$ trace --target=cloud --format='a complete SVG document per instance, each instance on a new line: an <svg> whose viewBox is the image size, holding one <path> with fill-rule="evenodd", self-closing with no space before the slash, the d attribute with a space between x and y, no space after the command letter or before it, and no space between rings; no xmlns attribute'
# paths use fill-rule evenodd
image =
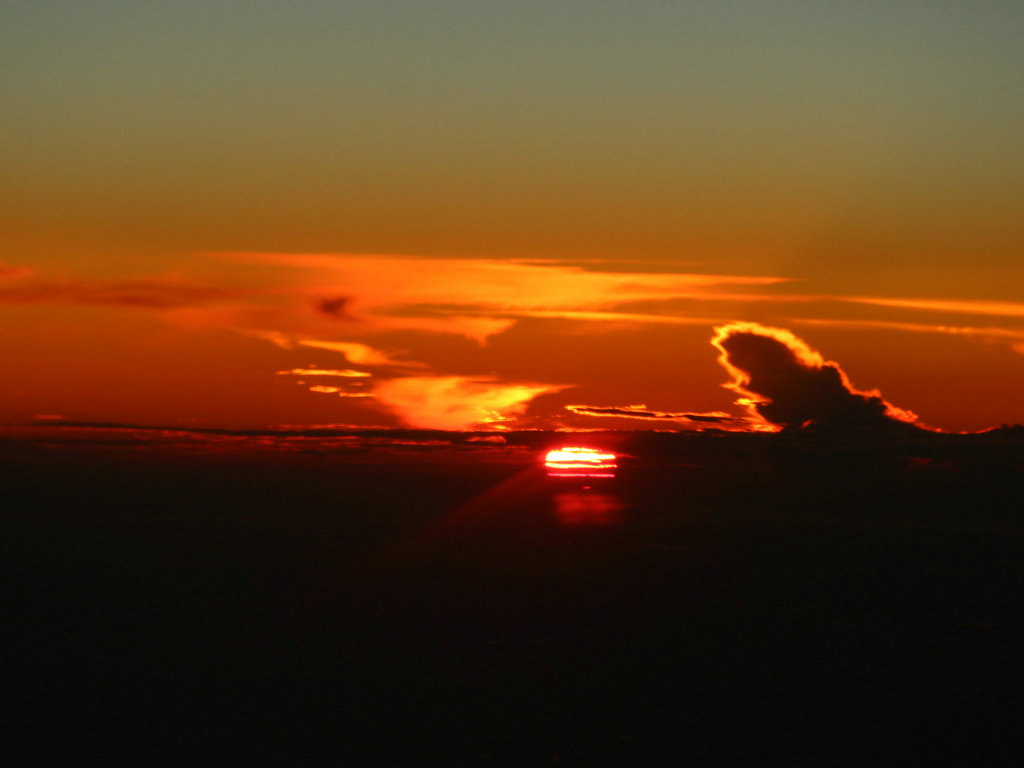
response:
<svg viewBox="0 0 1024 768"><path fill-rule="evenodd" d="M301 339L297 343L302 346L336 352L343 355L349 363L360 365L392 367L401 368L410 368L423 367L422 363L401 360L394 357L394 353L386 352L365 344L355 342L309 339Z"/></svg>
<svg viewBox="0 0 1024 768"><path fill-rule="evenodd" d="M916 415L889 403L876 391L865 392L855 389L838 364L828 361L789 331L750 323L733 323L716 328L712 343L720 352L719 361L733 378L726 386L742 396L737 402L765 424L780 428L790 428L813 425L825 428L850 430L906 428L912 424L919 426Z"/></svg>
<svg viewBox="0 0 1024 768"><path fill-rule="evenodd" d="M880 306L941 312L1024 318L1024 303L980 300L955 300L855 297L844 297L844 301Z"/></svg>
<svg viewBox="0 0 1024 768"><path fill-rule="evenodd" d="M235 329L244 335L270 342L281 349L290 350L294 349L295 344L287 334L276 331L253 329L241 329Z"/></svg>
<svg viewBox="0 0 1024 768"><path fill-rule="evenodd" d="M475 428L500 428L508 421L524 413L530 402L539 395L559 391L563 386L531 383L504 383L489 377L439 376L419 376L394 379L378 383L374 390L380 403L394 412L410 427L452 430L463 430Z"/></svg>
<svg viewBox="0 0 1024 768"><path fill-rule="evenodd" d="M32 274L32 270L26 267L9 265L3 262L0 262L0 279L13 279L26 277Z"/></svg>
<svg viewBox="0 0 1024 768"><path fill-rule="evenodd" d="M988 342L998 342L1009 343L1012 349L1019 353L1024 346L1024 328L1013 328L986 326L955 326L939 324L931 324L873 320L802 318L794 318L789 321L796 324L819 326L827 326L858 329L868 329L891 330L912 333L937 334L977 339Z"/></svg>
<svg viewBox="0 0 1024 768"><path fill-rule="evenodd" d="M353 297L345 296L322 298L315 302L315 306L318 311L323 314L336 319L352 322L357 321L357 318L353 316L349 310L350 305Z"/></svg>
<svg viewBox="0 0 1024 768"><path fill-rule="evenodd" d="M674 421L684 421L708 423L719 423L743 421L745 420L722 412L697 413L693 412L664 412L648 410L645 405L610 406L594 406L573 404L563 406L574 414L604 417L619 417Z"/></svg>
<svg viewBox="0 0 1024 768"><path fill-rule="evenodd" d="M490 337L504 332L516 324L516 320L511 318L496 318L485 315L475 316L452 314L447 314L442 310L429 310L419 307L418 312L432 311L439 312L435 315L420 315L398 314L386 316L379 315L373 319L373 331L380 332L392 330L399 331L408 330L448 335L462 336L483 345ZM394 308L394 312L408 312L403 308Z"/></svg>
<svg viewBox="0 0 1024 768"><path fill-rule="evenodd" d="M19 304L50 303L76 304L164 310L208 304L238 296L239 292L233 288L192 284L175 277L154 277L103 282L87 280L27 282L0 291L0 301Z"/></svg>
<svg viewBox="0 0 1024 768"><path fill-rule="evenodd" d="M846 328L892 330L916 333L969 336L992 339L1024 340L1024 328L1011 328L991 326L956 326L952 325L864 319L790 318L790 322L804 325L841 327Z"/></svg>
<svg viewBox="0 0 1024 768"><path fill-rule="evenodd" d="M695 297L713 298L722 286L758 287L786 282L785 278L776 277L673 273L637 273L592 271L577 266L491 259L416 258L387 255L224 253L225 258L310 271L318 278L310 284L310 291L320 297L331 293L331 286L339 287L338 295L350 297L368 314L372 309L434 305L498 309L586 309L637 301Z"/></svg>
<svg viewBox="0 0 1024 768"><path fill-rule="evenodd" d="M326 376L352 378L363 378L373 376L370 373L356 370L341 369L301 368L295 368L288 370L281 370L277 371L277 375L314 376Z"/></svg>
<svg viewBox="0 0 1024 768"><path fill-rule="evenodd" d="M683 325L710 325L723 321L719 319L670 314L638 313L618 311L549 310L524 310L512 312L517 316L544 319L556 319L585 322L621 324L660 324Z"/></svg>
<svg viewBox="0 0 1024 768"><path fill-rule="evenodd" d="M280 297L300 300L295 304L281 307L280 331L302 322L347 322L351 332L363 334L402 330L459 335L481 342L514 326L517 316L542 313L601 312L605 316L576 316L581 320L628 320L634 322L674 322L656 314L620 313L616 310L630 303L677 301L683 299L743 301L764 298L765 294L743 292L787 282L787 278L764 276L596 271L575 265L492 259L417 258L390 255L251 253L215 253L214 257L278 272L275 290Z"/></svg>

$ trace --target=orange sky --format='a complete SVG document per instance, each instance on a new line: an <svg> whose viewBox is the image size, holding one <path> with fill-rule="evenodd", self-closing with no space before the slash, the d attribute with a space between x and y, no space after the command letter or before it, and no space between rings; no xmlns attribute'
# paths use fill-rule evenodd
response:
<svg viewBox="0 0 1024 768"><path fill-rule="evenodd" d="M881 390L890 402L917 413L926 424L943 429L980 429L1023 418L1017 396L1024 371L1024 304L1005 302L925 302L911 299L815 294L794 277L658 271L627 272L622 264L328 254L230 253L182 256L173 271L94 278L61 270L9 264L0 291L5 360L3 421L18 424L44 414L68 419L173 425L244 427L327 424L470 428L552 427L689 428L703 426L685 419L654 421L582 413L580 407L742 415L711 341L714 327L741 319L785 327L842 366L856 387Z"/></svg>
<svg viewBox="0 0 1024 768"><path fill-rule="evenodd" d="M0 152L0 423L23 423L43 414L77 420L225 427L328 424L445 427L684 427L695 423L591 415L565 406L744 416L711 341L715 326L742 320L787 329L844 370L851 382L941 429L971 430L1024 421L1024 282L1021 278L1024 186L1024 6L992 0L965 6L872 2L772 9L759 3L382 3L308 6L271 2L125 5L85 2L19 5L0 10L0 85L5 95ZM367 375L299 374L312 367Z"/></svg>

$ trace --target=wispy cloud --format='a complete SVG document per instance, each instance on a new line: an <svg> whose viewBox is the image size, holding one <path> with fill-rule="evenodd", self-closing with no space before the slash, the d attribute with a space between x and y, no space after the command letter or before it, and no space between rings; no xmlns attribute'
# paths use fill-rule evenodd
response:
<svg viewBox="0 0 1024 768"><path fill-rule="evenodd" d="M0 262L0 279L8 279L23 278L32 274L32 270L26 267L9 265L3 262Z"/></svg>
<svg viewBox="0 0 1024 768"><path fill-rule="evenodd" d="M664 273L639 273L594 271L570 265L486 259L413 258L381 255L293 254L238 253L223 256L243 261L304 270L316 274L318 281L305 287L311 295L322 298L340 295L347 298L345 309L355 315L385 307L435 305L508 309L583 309L651 299L713 295L724 286L761 287L788 281L783 277Z"/></svg>
<svg viewBox="0 0 1024 768"><path fill-rule="evenodd" d="M13 303L50 303L90 305L165 310L183 307L211 304L242 295L238 290L228 287L195 284L177 277L154 277L128 280L106 281L80 280L19 282L12 286L0 289L0 302Z"/></svg>
<svg viewBox="0 0 1024 768"><path fill-rule="evenodd" d="M277 375L312 376L322 376L352 378L361 378L372 377L371 373L362 371L347 369L298 368L277 371Z"/></svg>
<svg viewBox="0 0 1024 768"><path fill-rule="evenodd" d="M896 298L853 297L843 297L843 301L880 306L946 313L971 314L989 316L1016 317L1024 317L1024 303L996 301Z"/></svg>
<svg viewBox="0 0 1024 768"><path fill-rule="evenodd" d="M399 354L381 350L365 344L356 342L309 339L301 339L296 343L305 347L325 350L338 353L344 356L348 362L359 365L378 366L397 368L417 368L425 366L422 362L403 360L395 356Z"/></svg>
<svg viewBox="0 0 1024 768"><path fill-rule="evenodd" d="M864 319L793 318L789 322L800 325L825 326L855 329L873 329L914 333L948 335L970 337L993 341L1024 342L1024 328L1013 328L990 326L963 326Z"/></svg>
<svg viewBox="0 0 1024 768"><path fill-rule="evenodd" d="M603 272L568 264L482 259L416 258L385 255L234 253L214 257L269 270L278 277L273 293L278 300L280 316L274 330L294 333L301 326L323 328L322 336L345 334L353 336L404 330L463 336L481 343L513 327L518 316L558 317L588 321L684 322L683 313L672 313L676 317L622 310L631 303L694 300L745 300L768 296L762 291L787 281L787 277L672 273ZM235 325L268 325L251 322L267 309L236 312Z"/></svg>
<svg viewBox="0 0 1024 768"><path fill-rule="evenodd" d="M672 421L674 422L721 423L746 421L744 419L722 412L708 412L704 413L690 412L666 412L650 410L644 404L620 406L596 406L576 404L564 405L566 410L579 415Z"/></svg>
<svg viewBox="0 0 1024 768"><path fill-rule="evenodd" d="M725 321L721 318L713 318L670 314L640 313L620 311L549 310L518 310L511 313L518 317L564 320L604 324L642 324L699 325L706 326Z"/></svg>
<svg viewBox="0 0 1024 768"><path fill-rule="evenodd" d="M715 343L750 416L737 417L719 412L664 411L633 405L571 405L557 417L571 422L573 416L660 420L686 426L706 424L790 424L800 411L800 398L821 410L808 420L834 419L843 402L850 412L880 412L886 418L913 422L913 416L892 406L877 393L858 391L836 364L825 360L790 333L732 319L778 323L780 317L814 313L821 317L786 319L785 324L827 324L847 328L955 335L1000 342L1024 355L1023 303L801 293L795 280L773 275L728 275L662 271L630 272L615 264L564 261L431 258L357 254L231 253L186 257L175 273L106 280L35 272L0 262L0 303L84 305L150 311L182 329L241 333L276 346L278 375L318 378L310 391L352 398L373 398L374 417L387 410L409 425L461 429L484 425L499 427L525 415L535 397L581 384L566 366L547 383L545 370L530 370L527 350L540 349L546 357L579 351L566 334L602 333L623 344L614 334L623 330L665 335L669 326L710 326L720 327ZM958 316L1003 317L989 326L956 323ZM654 390L633 395L662 402L669 385L661 381ZM781 357L793 364L774 379L766 367Z"/></svg>
<svg viewBox="0 0 1024 768"><path fill-rule="evenodd" d="M503 382L490 377L434 376L418 376L378 382L374 390L380 404L397 414L409 427L458 430L477 428L500 429L507 422L524 413L530 402L539 395L557 391L565 387L547 384Z"/></svg>
<svg viewBox="0 0 1024 768"><path fill-rule="evenodd" d="M372 398L376 397L376 393L372 392L346 390L340 387L325 385L311 385L307 388L310 392L335 395L345 398Z"/></svg>

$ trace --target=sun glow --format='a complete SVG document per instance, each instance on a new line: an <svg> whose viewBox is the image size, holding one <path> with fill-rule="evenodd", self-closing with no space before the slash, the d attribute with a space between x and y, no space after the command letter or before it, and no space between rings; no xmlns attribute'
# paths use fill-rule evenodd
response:
<svg viewBox="0 0 1024 768"><path fill-rule="evenodd" d="M548 477L615 477L614 471L617 467L617 458L615 454L584 447L565 447L547 452L545 459Z"/></svg>

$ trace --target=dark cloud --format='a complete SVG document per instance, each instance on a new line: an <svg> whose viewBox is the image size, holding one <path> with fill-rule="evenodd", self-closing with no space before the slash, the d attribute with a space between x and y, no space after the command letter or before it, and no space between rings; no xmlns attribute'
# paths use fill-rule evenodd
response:
<svg viewBox="0 0 1024 768"><path fill-rule="evenodd" d="M352 298L347 296L320 298L315 304L317 311L335 319L352 322L358 319L348 310L352 302Z"/></svg>
<svg viewBox="0 0 1024 768"><path fill-rule="evenodd" d="M623 417L644 419L717 423L740 421L741 419L721 413L701 413L685 412L677 413L648 410L643 406L628 406L614 407L579 405L565 405L566 409L579 415Z"/></svg>
<svg viewBox="0 0 1024 768"><path fill-rule="evenodd" d="M722 352L718 360L734 378L726 386L742 396L738 402L763 422L783 428L793 428L813 426L829 429L856 430L907 429L918 425L916 415L892 405L876 391L863 392L855 389L838 364L826 360L789 331L761 326L754 323L734 323L717 328L712 343Z"/></svg>
<svg viewBox="0 0 1024 768"><path fill-rule="evenodd" d="M25 304L40 303L61 303L161 309L169 309L200 305L236 296L236 292L229 289L190 284L168 279L153 278L104 282L94 281L36 282L0 291L0 302Z"/></svg>

